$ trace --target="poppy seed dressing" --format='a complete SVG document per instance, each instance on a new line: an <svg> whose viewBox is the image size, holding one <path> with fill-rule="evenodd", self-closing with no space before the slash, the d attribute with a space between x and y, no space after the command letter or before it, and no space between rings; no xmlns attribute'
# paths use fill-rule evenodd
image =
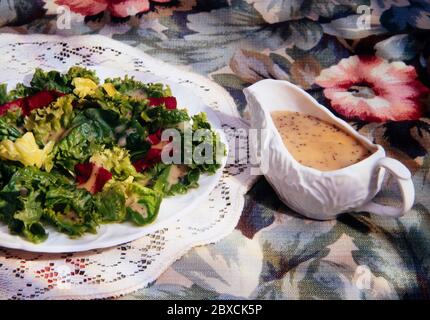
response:
<svg viewBox="0 0 430 320"><path fill-rule="evenodd" d="M301 164L310 167L323 171L337 170L349 166L362 160L368 157L371 153L362 143L352 136L335 126L329 123L312 116L296 112L284 111L276 111L271 113L273 121L281 136L285 146L293 157Z"/></svg>

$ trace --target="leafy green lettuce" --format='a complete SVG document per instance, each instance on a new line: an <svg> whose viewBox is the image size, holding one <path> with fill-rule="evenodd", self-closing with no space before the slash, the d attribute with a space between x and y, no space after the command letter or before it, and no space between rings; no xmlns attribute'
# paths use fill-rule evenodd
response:
<svg viewBox="0 0 430 320"><path fill-rule="evenodd" d="M117 112L121 117L129 119L136 118L140 115L141 112L145 110L147 105L147 101L141 99L135 98L122 94L117 94L110 96L104 92L101 88L97 89L91 97L91 98L95 104L106 110L111 110Z"/></svg>
<svg viewBox="0 0 430 320"><path fill-rule="evenodd" d="M124 180L131 176L135 176L137 173L134 167L131 162L129 153L127 149L115 146L111 149L104 149L94 153L91 157L89 161L93 163L97 164L101 166L112 173L114 178L118 180Z"/></svg>
<svg viewBox="0 0 430 320"><path fill-rule="evenodd" d="M160 128L171 128L185 121L189 121L190 117L185 109L181 110L182 109L167 109L163 106L158 106L156 107L148 108L147 110L142 112L141 116L144 123L151 128L151 131L154 131Z"/></svg>
<svg viewBox="0 0 430 320"><path fill-rule="evenodd" d="M43 214L43 209L41 203L38 199L41 195L40 191L35 191L25 196L20 196L19 200L21 204L20 208L14 213L13 218L9 223L9 227L12 232L20 235L32 242L37 243L43 242L47 237L48 235L40 222Z"/></svg>
<svg viewBox="0 0 430 320"><path fill-rule="evenodd" d="M0 189L4 187L10 180L11 178L14 174L20 167L17 163L10 161L0 161Z"/></svg>
<svg viewBox="0 0 430 320"><path fill-rule="evenodd" d="M36 69L32 79L30 83L32 89L37 91L48 90L54 90L65 93L71 93L74 87L72 84L73 78L86 78L91 80L98 84L99 80L95 74L95 72L81 67L76 66L69 69L69 70L65 75L57 71L48 71L46 72L39 68Z"/></svg>
<svg viewBox="0 0 430 320"><path fill-rule="evenodd" d="M65 136L58 143L55 150L55 159L57 164L73 174L74 170L74 166L78 163L85 163L96 151L101 149L103 145L111 145L115 140L115 136L114 132L115 128L119 123L118 115L112 111L97 109L86 109L77 115L73 120L70 128Z"/></svg>
<svg viewBox="0 0 430 320"><path fill-rule="evenodd" d="M144 83L137 80L133 77L126 76L123 78L112 78L104 80L107 83L112 83L117 91L123 94L129 95L133 97L143 99L149 97L159 98L163 97L167 97L172 95L170 88L160 83Z"/></svg>
<svg viewBox="0 0 430 320"><path fill-rule="evenodd" d="M75 78L86 78L91 80L95 83L99 85L100 81L95 72L96 71L90 70L82 67L76 66L72 66L68 71L66 75L66 77L70 82Z"/></svg>
<svg viewBox="0 0 430 320"><path fill-rule="evenodd" d="M148 128L143 126L136 120L131 120L129 121L122 121L120 125L115 128L115 134L116 140L118 145L126 148L130 153L132 160L136 160L147 152L151 145L146 141L148 134Z"/></svg>
<svg viewBox="0 0 430 320"><path fill-rule="evenodd" d="M125 221L127 217L126 206L125 207L126 200L126 196L125 192L126 190L127 182L114 182L106 185L103 191L96 194L95 199L95 207L97 211L100 216L101 221L105 222L121 222Z"/></svg>
<svg viewBox="0 0 430 320"><path fill-rule="evenodd" d="M62 74L57 71L50 71L46 72L39 68L36 68L35 72L31 81L30 82L31 87L37 91L48 90L54 90L65 93L70 93L71 91L67 76Z"/></svg>
<svg viewBox="0 0 430 320"><path fill-rule="evenodd" d="M152 222L157 216L161 203L164 194L158 190L153 189L143 186L130 177L124 181L114 181L106 185L102 192L98 193L95 198L95 205L98 211L101 215L102 222L115 222L130 221L140 226Z"/></svg>
<svg viewBox="0 0 430 320"><path fill-rule="evenodd" d="M126 203L126 208L129 221L130 220L136 224L141 226L149 223L153 221L156 217L158 213L162 200L163 194L157 191L140 185L135 183L131 183L133 184L128 185L126 192L127 196Z"/></svg>
<svg viewBox="0 0 430 320"><path fill-rule="evenodd" d="M171 186L167 193L170 196L177 194L183 194L188 193L189 189L196 188L199 186L198 181L200 177L201 172L202 171L197 168L195 169L190 169L179 181L179 182Z"/></svg>
<svg viewBox="0 0 430 320"><path fill-rule="evenodd" d="M8 94L7 88L7 84L0 84L0 105L2 105L10 101L10 96Z"/></svg>
<svg viewBox="0 0 430 320"><path fill-rule="evenodd" d="M73 103L76 98L72 95L66 95L59 98L49 106L33 110L24 120L24 127L29 131L33 132L37 141L44 145L51 141L57 141L65 132L70 125L75 115L73 108Z"/></svg>
<svg viewBox="0 0 430 320"><path fill-rule="evenodd" d="M189 167L194 170L198 169L200 172L204 172L210 174L214 173L219 169L221 165L220 161L225 154L226 150L225 145L220 141L220 137L215 131L211 130L211 126L207 118L206 113L202 113L204 112L192 116L193 144L193 156L201 150L211 150L212 157L211 157L210 161L203 163L197 163L193 162ZM198 137L195 132L201 131L208 134L204 134L200 135L200 138L195 138ZM208 148L200 148L205 145ZM206 156L203 151L202 156ZM194 179L190 177L191 181Z"/></svg>
<svg viewBox="0 0 430 320"><path fill-rule="evenodd" d="M46 239L47 235L41 223L44 205L43 201L45 193L51 188L55 188L59 185L69 183L66 178L58 174L43 172L34 167L25 167L16 170L9 181L0 192L0 219L7 223L11 231L22 236L28 240L37 243Z"/></svg>
<svg viewBox="0 0 430 320"><path fill-rule="evenodd" d="M88 232L95 233L98 222L98 218L94 210L93 200L91 195L86 189L78 189L74 186L65 184L51 188L46 192L44 206L45 207L44 218L53 225L60 231L65 233L72 237L80 236Z"/></svg>
<svg viewBox="0 0 430 320"><path fill-rule="evenodd" d="M22 136L23 132L22 128L22 112L20 108L14 108L16 109L11 109L7 111L4 115L0 116L0 141L7 139L13 141Z"/></svg>
<svg viewBox="0 0 430 320"><path fill-rule="evenodd" d="M30 241L37 243L44 240L47 235L42 225L44 223L49 223L61 231L72 237L79 236L87 232L95 232L99 220L94 210L92 195L84 189L77 189L72 182L59 173L47 173L32 167L26 167L16 170L9 182L0 192L0 219L6 222L9 226L11 231L24 237Z"/></svg>

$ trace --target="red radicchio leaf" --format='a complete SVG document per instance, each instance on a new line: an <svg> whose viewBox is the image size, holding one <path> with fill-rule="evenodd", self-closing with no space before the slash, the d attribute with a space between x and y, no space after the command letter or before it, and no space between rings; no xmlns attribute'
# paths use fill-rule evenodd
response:
<svg viewBox="0 0 430 320"><path fill-rule="evenodd" d="M145 159L149 161L153 161L157 162L161 161L161 155L162 149L154 148L150 148L148 152L145 157Z"/></svg>
<svg viewBox="0 0 430 320"><path fill-rule="evenodd" d="M138 160L134 162L133 161L133 165L138 173L139 172L140 172L144 170L149 166L146 164L144 159L140 159Z"/></svg>
<svg viewBox="0 0 430 320"><path fill-rule="evenodd" d="M155 145L159 143L161 140L161 129L158 129L155 133L148 135L147 140L151 145Z"/></svg>
<svg viewBox="0 0 430 320"><path fill-rule="evenodd" d="M148 98L149 102L149 106L158 106L164 103L167 109L176 109L177 107L177 102L175 97L163 97L161 98Z"/></svg>
<svg viewBox="0 0 430 320"><path fill-rule="evenodd" d="M7 111L16 107L21 109L24 110L24 100L25 99L22 98L6 103L1 106L0 107L0 116L4 115Z"/></svg>
<svg viewBox="0 0 430 320"><path fill-rule="evenodd" d="M57 98L64 95L65 94L55 91L41 91L39 92L26 98L27 111L29 115L32 110L44 107L48 105Z"/></svg>
<svg viewBox="0 0 430 320"><path fill-rule="evenodd" d="M93 163L87 163L83 164L75 164L76 180L78 185L86 189L91 193L94 194L101 191L108 180L109 181L112 177L112 173L104 168ZM87 185L86 184L93 174L97 175L94 180L91 184Z"/></svg>
<svg viewBox="0 0 430 320"><path fill-rule="evenodd" d="M10 108L17 107L21 108L23 115L28 116L32 110L44 107L48 105L57 98L65 94L55 91L50 91L44 90L46 91L41 91L31 96L26 97L17 99L7 103L0 106L0 115L5 114Z"/></svg>
<svg viewBox="0 0 430 320"><path fill-rule="evenodd" d="M106 183L112 178L112 173L102 167L99 167L96 180L94 186L92 194L93 192L93 194L101 191Z"/></svg>
<svg viewBox="0 0 430 320"><path fill-rule="evenodd" d="M78 184L82 184L86 182L90 177L93 170L94 164L92 163L84 163L86 164L78 163L80 164L76 164L74 168L75 169L76 177Z"/></svg>
<svg viewBox="0 0 430 320"><path fill-rule="evenodd" d="M148 150L148 152L143 159L138 160L133 163L133 165L138 173L144 170L161 161L161 155L162 149L154 148L152 148Z"/></svg>

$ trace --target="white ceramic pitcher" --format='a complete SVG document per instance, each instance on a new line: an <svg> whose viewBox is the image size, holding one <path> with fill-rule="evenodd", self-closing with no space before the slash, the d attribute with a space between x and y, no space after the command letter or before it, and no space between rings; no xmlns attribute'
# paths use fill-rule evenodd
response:
<svg viewBox="0 0 430 320"><path fill-rule="evenodd" d="M326 108L318 103L313 97L298 87L286 81L274 80L262 80L245 89L244 92L248 103L251 121L251 128L261 129L261 138L251 143L251 151L255 157L260 149L259 164L267 179L274 188L282 201L295 211L313 219L326 220L334 218L340 213L354 211L358 212L365 211L384 216L398 217L403 215L412 208L415 194L410 172L402 163L392 158L386 157L384 149L379 145L374 144L366 138L357 133L349 124L335 116ZM293 158L285 146L279 133L275 126L270 113L281 110L292 111L310 115L332 124L343 130L360 141L372 152L370 156L359 162L344 168L332 171L321 171L301 164ZM396 178L401 190L403 201L400 208L378 204L372 201L381 187L386 170Z"/></svg>

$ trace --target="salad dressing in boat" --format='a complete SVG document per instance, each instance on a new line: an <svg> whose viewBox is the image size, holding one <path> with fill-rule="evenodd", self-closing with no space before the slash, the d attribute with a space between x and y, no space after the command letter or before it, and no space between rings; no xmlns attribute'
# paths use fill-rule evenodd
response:
<svg viewBox="0 0 430 320"><path fill-rule="evenodd" d="M296 160L303 165L323 171L328 171L341 169L356 163L368 157L371 153L368 149L355 138L344 131L329 123L312 116L296 112L284 111L275 111L270 114L280 134L287 149Z"/></svg>

